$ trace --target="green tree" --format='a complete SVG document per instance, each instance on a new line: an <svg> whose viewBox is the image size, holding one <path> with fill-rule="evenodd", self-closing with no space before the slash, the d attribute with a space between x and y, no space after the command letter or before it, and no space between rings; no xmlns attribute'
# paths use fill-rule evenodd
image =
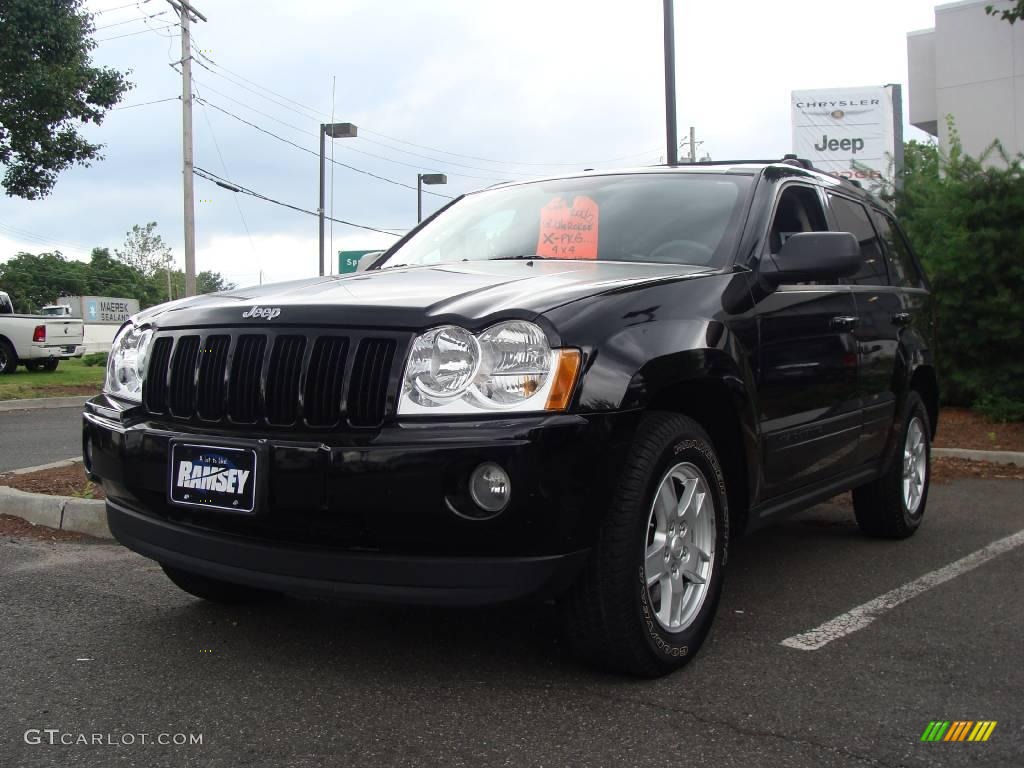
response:
<svg viewBox="0 0 1024 768"><path fill-rule="evenodd" d="M60 172L75 164L89 165L92 160L99 159L102 146L85 140L78 131L78 125L86 123L101 123L107 111L117 103L131 86L123 74L110 68L92 66L90 54L97 44L91 37L94 27L91 16L83 7L83 0L3 0L0 4L0 161L6 168L2 183L8 195L32 199L43 197L51 191Z"/></svg>
<svg viewBox="0 0 1024 768"><path fill-rule="evenodd" d="M235 284L226 281L220 273L211 271L204 271L197 274L197 293L203 294L234 289ZM171 293L175 299L185 296L185 276L183 271L174 269L171 273ZM157 274L150 281L152 285L158 292L160 297L156 303L168 300L167 278L165 274Z"/></svg>
<svg viewBox="0 0 1024 768"><path fill-rule="evenodd" d="M93 248L87 272L87 295L94 295L131 298L137 299L144 308L163 300L161 295L154 291L149 281L136 269L112 257L108 248Z"/></svg>
<svg viewBox="0 0 1024 768"><path fill-rule="evenodd" d="M946 403L975 406L1004 417L1024 418L1024 226L1024 156L1010 157L996 142L978 159L965 154L954 126L950 123L949 152L943 153L933 145L910 142L905 146L905 173L903 189L895 195L896 210L929 275L935 302L940 385Z"/></svg>
<svg viewBox="0 0 1024 768"><path fill-rule="evenodd" d="M171 249L155 231L157 222L149 222L143 226L135 225L126 234L125 243L121 249L115 249L116 257L123 263L135 269L148 279L155 277L158 273L164 274L173 268L173 257Z"/></svg>
<svg viewBox="0 0 1024 768"><path fill-rule="evenodd" d="M234 289L236 285L225 280L219 272L208 271L204 271L197 274L197 293L202 294L220 292Z"/></svg>
<svg viewBox="0 0 1024 768"><path fill-rule="evenodd" d="M1010 9L1001 9L991 5L986 6L985 10L988 15L994 16L998 15L1001 20L1007 21L1011 24L1024 17L1024 0L1016 0L1015 4Z"/></svg>
<svg viewBox="0 0 1024 768"><path fill-rule="evenodd" d="M60 252L46 253L35 255L22 252L0 265L0 289L10 294L16 310L23 313L35 313L43 306L53 303L60 295L82 295L87 285L87 265L81 262L67 260Z"/></svg>

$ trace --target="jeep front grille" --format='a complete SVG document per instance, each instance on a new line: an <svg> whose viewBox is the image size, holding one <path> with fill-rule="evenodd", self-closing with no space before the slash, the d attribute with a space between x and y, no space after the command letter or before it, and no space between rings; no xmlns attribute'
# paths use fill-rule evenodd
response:
<svg viewBox="0 0 1024 768"><path fill-rule="evenodd" d="M370 428L379 426L385 418L399 338L317 331L307 332L286 329L270 332L218 329L205 334L185 331L158 333L152 345L143 390L143 404L148 413L173 419L209 423L328 429L349 427Z"/></svg>

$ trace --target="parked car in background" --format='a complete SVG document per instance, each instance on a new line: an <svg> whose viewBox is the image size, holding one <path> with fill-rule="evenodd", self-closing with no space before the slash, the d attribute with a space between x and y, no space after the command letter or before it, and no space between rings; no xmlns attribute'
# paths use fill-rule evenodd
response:
<svg viewBox="0 0 1024 768"><path fill-rule="evenodd" d="M691 660L707 636L722 591L731 538L852 488L853 512L865 535L904 539L922 522L928 496L930 443L939 414L929 287L892 211L856 186L787 159L589 173L502 185L457 199L359 272L196 297L144 311L122 327L113 343L105 391L85 404L83 436L86 469L104 485L110 530L124 545L157 561L177 586L204 599L226 602L261 599L275 593L310 592L380 600L467 604L555 598L567 641L583 658L642 677L664 674Z"/></svg>
<svg viewBox="0 0 1024 768"><path fill-rule="evenodd" d="M44 316L49 316L70 317L72 314L72 309L70 306L61 304L55 304L41 307L40 314Z"/></svg>
<svg viewBox="0 0 1024 768"><path fill-rule="evenodd" d="M62 314L49 313L37 315L17 314L13 312L13 304L6 293L0 292L0 374L13 373L19 363L31 371L53 371L57 369L60 360L80 357L85 353L83 320L70 318Z"/></svg>

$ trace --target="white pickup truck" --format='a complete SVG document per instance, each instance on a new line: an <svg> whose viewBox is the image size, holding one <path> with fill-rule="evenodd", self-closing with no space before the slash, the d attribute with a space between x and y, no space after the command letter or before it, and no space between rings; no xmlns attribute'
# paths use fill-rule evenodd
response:
<svg viewBox="0 0 1024 768"><path fill-rule="evenodd" d="M14 313L12 302L6 293L0 291L0 374L13 373L18 363L33 371L55 371L60 360L81 356L85 353L84 328L82 320L56 315L23 315Z"/></svg>

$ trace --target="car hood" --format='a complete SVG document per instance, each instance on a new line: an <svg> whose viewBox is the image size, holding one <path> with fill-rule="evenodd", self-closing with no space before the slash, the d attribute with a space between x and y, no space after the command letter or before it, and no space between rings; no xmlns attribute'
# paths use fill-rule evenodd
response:
<svg viewBox="0 0 1024 768"><path fill-rule="evenodd" d="M553 308L600 293L629 290L646 284L689 279L715 272L707 267L611 262L521 260L462 263L386 269L245 288L181 300L154 307L138 315L135 322L149 322L162 329L219 325L310 325L364 326L415 329L446 323L456 323L474 329L493 321L514 317L528 320Z"/></svg>

